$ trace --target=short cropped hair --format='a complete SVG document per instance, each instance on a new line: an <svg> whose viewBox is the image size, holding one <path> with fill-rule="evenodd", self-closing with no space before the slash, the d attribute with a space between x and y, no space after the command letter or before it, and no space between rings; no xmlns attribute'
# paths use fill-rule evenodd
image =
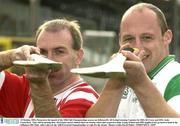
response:
<svg viewBox="0 0 180 126"><path fill-rule="evenodd" d="M51 20L46 22L39 27L36 33L35 40L36 38L36 42L39 35L42 31L52 32L56 32L60 31L64 29L67 29L71 34L73 41L72 48L75 50L79 50L81 47L82 49L83 43L82 35L80 30L80 26L76 20L70 21L66 19L53 19L55 20Z"/></svg>
<svg viewBox="0 0 180 126"><path fill-rule="evenodd" d="M147 8L153 11L153 13L154 11L157 17L157 19L161 29L161 33L164 34L168 29L168 27L166 19L164 13L156 6L152 4L148 3L139 3L137 4L136 4L129 8L124 14L121 21L122 21L125 16L126 15L131 12L135 10L142 10L146 8ZM120 26L121 28L121 25Z"/></svg>

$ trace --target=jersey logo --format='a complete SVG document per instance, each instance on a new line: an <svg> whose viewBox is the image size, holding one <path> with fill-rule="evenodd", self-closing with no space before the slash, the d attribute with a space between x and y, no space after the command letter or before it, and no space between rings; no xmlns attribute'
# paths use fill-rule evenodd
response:
<svg viewBox="0 0 180 126"><path fill-rule="evenodd" d="M126 87L123 92L122 98L125 99L126 99L129 92L129 87Z"/></svg>

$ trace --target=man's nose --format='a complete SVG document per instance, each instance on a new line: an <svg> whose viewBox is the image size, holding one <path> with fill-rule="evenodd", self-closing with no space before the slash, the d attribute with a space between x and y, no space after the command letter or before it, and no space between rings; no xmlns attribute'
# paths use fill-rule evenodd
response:
<svg viewBox="0 0 180 126"><path fill-rule="evenodd" d="M142 49L143 47L143 41L142 43L141 39L137 38L135 41L135 46L134 44L135 48Z"/></svg>
<svg viewBox="0 0 180 126"><path fill-rule="evenodd" d="M48 52L47 58L51 60L53 60L53 57L51 52Z"/></svg>

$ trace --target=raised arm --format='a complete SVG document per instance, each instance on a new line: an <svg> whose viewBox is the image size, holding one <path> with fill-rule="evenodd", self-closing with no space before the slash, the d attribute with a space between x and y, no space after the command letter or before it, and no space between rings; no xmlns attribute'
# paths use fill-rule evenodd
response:
<svg viewBox="0 0 180 126"><path fill-rule="evenodd" d="M10 67L13 65L13 61L16 60L20 60L27 59L30 55L32 53L39 53L39 49L33 46L24 45L24 46L18 48L5 51L0 52L0 71L1 71Z"/></svg>
<svg viewBox="0 0 180 126"><path fill-rule="evenodd" d="M130 52L124 51L121 52L130 60L125 62L124 66L128 74L127 78L126 79L126 85L131 87L134 91L139 100L142 107L147 117L180 117L180 114L177 112L171 107L170 107L162 96L158 89L155 86L146 73L144 66L140 59L143 54L139 56L139 57ZM179 101L178 99L177 103Z"/></svg>
<svg viewBox="0 0 180 126"><path fill-rule="evenodd" d="M34 105L34 109L36 117L52 117L56 118L57 117L61 117L61 116L56 106L51 88L48 80L48 76L51 70L49 70L47 65L39 65L41 66L30 67L26 70L27 76L30 83L31 92L30 92L32 100Z"/></svg>

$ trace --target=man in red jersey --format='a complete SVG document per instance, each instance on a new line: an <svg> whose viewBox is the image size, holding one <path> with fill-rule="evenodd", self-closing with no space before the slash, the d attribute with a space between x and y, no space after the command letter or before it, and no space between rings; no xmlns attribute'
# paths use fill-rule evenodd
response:
<svg viewBox="0 0 180 126"><path fill-rule="evenodd" d="M94 89L84 81L79 75L71 73L70 69L78 67L81 62L83 58L84 52L82 46L83 41L79 26L76 21L69 21L65 19L57 19L46 22L41 25L37 31L36 38L36 43L38 48L30 46L23 46L16 49L5 51L0 53L0 67L1 71L0 76L0 115L7 117L84 117L87 111L91 105L97 101L98 95ZM18 76L9 72L3 70L11 66L13 61L19 59L25 59L29 57L31 53L40 53L50 59L54 61L63 63L62 69L58 71L49 71L46 67L36 68L29 68L26 75Z"/></svg>

